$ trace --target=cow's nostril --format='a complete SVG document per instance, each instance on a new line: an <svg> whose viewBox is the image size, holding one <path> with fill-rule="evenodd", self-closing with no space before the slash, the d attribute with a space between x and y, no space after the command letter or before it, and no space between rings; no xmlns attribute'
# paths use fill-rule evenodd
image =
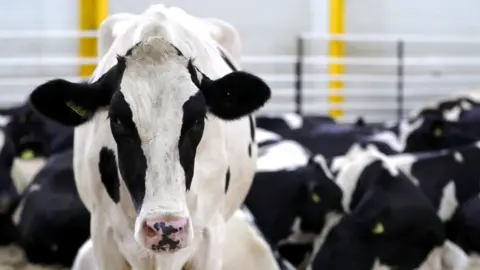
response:
<svg viewBox="0 0 480 270"><path fill-rule="evenodd" d="M157 231L159 231L154 227L152 227L148 226L145 222L144 227L145 235L148 237L155 237L157 235Z"/></svg>

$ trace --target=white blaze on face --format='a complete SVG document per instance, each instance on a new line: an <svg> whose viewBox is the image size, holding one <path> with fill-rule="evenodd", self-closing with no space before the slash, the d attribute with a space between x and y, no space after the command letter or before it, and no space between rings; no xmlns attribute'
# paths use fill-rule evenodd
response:
<svg viewBox="0 0 480 270"><path fill-rule="evenodd" d="M143 221L150 219L160 219L171 216L189 218L189 212L186 201L186 173L180 162L182 153L179 149L179 140L183 123L183 118L186 113L195 114L196 112L185 112L185 105L199 90L194 84L187 69L187 59L178 55L176 50L163 39L151 39L134 49L131 56L126 56L126 67L120 86L124 99L116 104L117 100L113 97L109 112L114 115L120 115L129 109L132 116L132 120L139 137L139 149L132 154L142 153L145 158L146 164L145 179L131 179L126 181L144 181L144 196L141 202L141 208L136 223L135 236L140 239ZM125 158L126 154L119 153L119 159ZM117 137L117 144L122 144ZM191 225L188 229L193 233ZM130 156L136 159L141 157ZM200 116L202 121L205 116ZM137 198L139 202L142 198ZM190 237L194 234L190 233Z"/></svg>

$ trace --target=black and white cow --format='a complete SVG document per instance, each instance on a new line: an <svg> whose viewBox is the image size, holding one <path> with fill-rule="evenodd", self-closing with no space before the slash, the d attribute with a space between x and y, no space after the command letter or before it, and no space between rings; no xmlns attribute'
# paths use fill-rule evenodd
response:
<svg viewBox="0 0 480 270"><path fill-rule="evenodd" d="M259 158L257 162L257 171L251 188L246 198L245 203L255 218L257 225L271 245L279 249L281 255L293 264L297 266L302 262L311 250L315 237L321 232L327 215L336 212L342 212L341 199L341 191L333 181L333 177L328 170L326 162L318 156L314 159L310 158L309 152L296 142L288 140L283 140L270 134L265 130L257 129L257 141L259 145L277 139L274 143L269 144L259 147Z"/></svg>
<svg viewBox="0 0 480 270"><path fill-rule="evenodd" d="M326 221L325 227L320 237L316 240L315 247L316 252L309 269L350 270L354 269L365 270L387 265L393 269L415 269L424 263L430 253L444 244L445 238L444 226L432 205L424 195L422 191L416 187L406 175L391 164L386 157L378 152L371 152L367 151L359 155L350 162L343 165L336 178L336 182L342 191L342 206L347 214L332 216Z"/></svg>
<svg viewBox="0 0 480 270"><path fill-rule="evenodd" d="M79 248L90 237L90 214L80 199L75 183L73 168L73 150L67 150L49 157L45 165L37 174L23 193L20 203L13 217L18 233L18 244L24 251L26 256L31 263L46 265L59 265L70 268Z"/></svg>
<svg viewBox="0 0 480 270"><path fill-rule="evenodd" d="M320 154L327 158L331 158L337 156L344 155L353 144L363 137L374 134L377 131L383 129L380 125L370 125L360 126L348 124L343 124L336 123L328 117L318 116L301 116L294 114L285 114L277 117L269 116L261 116L257 117L257 127L265 129L277 133L285 139L296 141L308 149L315 154Z"/></svg>
<svg viewBox="0 0 480 270"><path fill-rule="evenodd" d="M479 182L480 168L478 165L480 161L480 142L467 145L438 151L421 153L405 154L390 157L393 164L407 173L414 182L423 191L434 206L442 220L447 224L448 229L447 237L464 249L469 254L480 254L480 239L472 237L467 243L463 240L457 241L459 234L474 235L480 235L480 224L478 218L465 209L473 209L475 204L479 204L478 200L474 200L480 193L480 180ZM465 213L470 214L465 217ZM467 204L470 206L463 206Z"/></svg>
<svg viewBox="0 0 480 270"><path fill-rule="evenodd" d="M427 106L413 113L409 119L401 125L400 132L401 142L404 147L403 152L415 152L439 150L472 143L480 139L480 128L478 128L480 120L480 101L470 96L466 95L438 101L431 106Z"/></svg>
<svg viewBox="0 0 480 270"><path fill-rule="evenodd" d="M0 109L0 115L7 118L6 123L4 128L6 135L13 139L15 148L16 156L25 159L29 159L33 157L45 157L66 150L73 148L73 128L61 125L42 116L36 112L27 101L21 105L6 109Z"/></svg>
<svg viewBox="0 0 480 270"><path fill-rule="evenodd" d="M260 78L245 72L231 70L219 52L218 44L206 35L205 30L196 26L194 17L174 17L166 7L160 8L148 9L117 38L110 49L100 62L89 84L80 84L57 79L41 85L31 93L30 102L41 114L66 125L75 126L74 157L75 178L81 199L91 214L91 235L99 266L106 270L124 269L129 265L136 269L150 269L156 265L164 269L179 269L189 260L193 260L197 269L215 270L221 267L220 244L225 224L244 200L254 175L256 160L256 146L254 142L254 120L250 114L260 108L270 97L270 89Z"/></svg>

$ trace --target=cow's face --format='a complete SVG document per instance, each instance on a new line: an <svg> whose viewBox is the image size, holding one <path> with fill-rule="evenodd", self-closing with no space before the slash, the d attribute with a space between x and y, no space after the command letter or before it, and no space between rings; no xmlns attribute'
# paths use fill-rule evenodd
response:
<svg viewBox="0 0 480 270"><path fill-rule="evenodd" d="M480 132L475 122L478 121L478 109L480 105L467 99L459 99L440 103L434 108L426 108L422 110L409 120L404 122L400 134L404 141L405 145L404 152L413 152L437 150L459 146L474 142L480 138Z"/></svg>
<svg viewBox="0 0 480 270"><path fill-rule="evenodd" d="M309 159L309 162L305 168L311 178L303 179L305 182L305 189L303 189L299 196L300 200L299 204L300 230L305 233L310 233L319 234L322 230L324 226L326 217L328 218L334 214L343 214L344 210L342 206L342 192L340 188L334 181L334 177L330 171L323 156L317 155Z"/></svg>
<svg viewBox="0 0 480 270"><path fill-rule="evenodd" d="M161 38L155 37L136 45L128 51L124 57L118 57L118 63L93 84L77 84L56 79L38 87L31 95L30 101L36 109L49 118L70 126L80 125L88 120L102 107L107 107L108 117L99 121L107 121L116 144L116 149L103 148L100 153L99 167L103 182L112 200L117 203L120 199L117 166L138 215L135 226L135 239L147 248L156 251L173 251L187 245L193 234L193 227L190 220L186 202L186 193L190 188L194 177L195 159L200 155L208 155L210 151L218 151L219 137L210 131L207 136L203 133L218 122L217 117L224 120L232 120L248 115L262 106L270 98L270 90L266 84L256 76L243 72L233 72L217 80L211 80L201 72L174 46ZM202 139L217 142L217 148L211 149L202 146ZM209 168L201 168L203 174ZM223 177L228 168L223 168Z"/></svg>
<svg viewBox="0 0 480 270"><path fill-rule="evenodd" d="M414 269L422 263L436 246L441 246L445 238L444 227L431 204L424 195L422 191L415 186L406 175L392 165L386 157L372 152L359 157L341 172L337 179L344 189L344 205L352 211L331 230L323 243L316 243L320 248L318 254L317 265L319 269L348 269L341 266L355 265L359 265L359 269L372 269L375 261L380 264L390 266L394 269ZM347 184L354 184L354 188L350 191ZM364 159L367 164L361 164ZM347 264L346 260L351 260ZM351 196L347 197L350 192Z"/></svg>

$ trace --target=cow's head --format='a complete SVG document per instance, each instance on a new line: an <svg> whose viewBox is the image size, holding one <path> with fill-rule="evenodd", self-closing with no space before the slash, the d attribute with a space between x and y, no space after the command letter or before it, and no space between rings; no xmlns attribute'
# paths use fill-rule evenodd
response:
<svg viewBox="0 0 480 270"><path fill-rule="evenodd" d="M480 110L480 104L466 98L459 98L438 103L434 108L425 108L416 113L409 119L401 124L400 135L405 145L404 152L414 152L438 150L468 144L480 139L480 129L477 127L480 120L478 113Z"/></svg>
<svg viewBox="0 0 480 270"><path fill-rule="evenodd" d="M399 170L395 168L385 160L373 158L371 163L364 167L359 175L356 187L348 203L351 213L337 224L329 233L318 251L315 266L319 269L349 269L343 267L356 265L355 269L372 269L375 260L383 265L387 265L395 269L415 269L424 262L430 252L443 244L445 237L444 227L431 204L420 190ZM343 171L340 173L353 173L353 166L352 169Z"/></svg>
<svg viewBox="0 0 480 270"><path fill-rule="evenodd" d="M309 159L308 165L303 168L307 173L304 174L311 177L303 179L304 184L299 195L298 208L299 206L299 224L301 232L307 233L318 234L321 232L324 226L326 218L333 214L343 214L344 210L342 206L342 192L340 188L334 181L334 177L327 165L327 162L322 155L315 155Z"/></svg>
<svg viewBox="0 0 480 270"><path fill-rule="evenodd" d="M263 106L270 96L270 89L259 77L237 70L213 81L204 74L172 44L159 37L152 37L128 50L125 56L116 57L119 62L92 84L74 83L59 79L49 81L35 89L30 97L31 104L42 114L65 125L76 126L83 124L93 117L109 122L111 133L116 143L116 149L103 148L100 154L100 172L108 193L114 201L119 202L117 166L137 212L135 231L136 240L147 248L156 251L172 251L185 246L194 236L186 201L186 191L190 190L195 171L210 178L213 173L221 172L224 179L228 167L218 169L217 164L224 164L218 151L223 148L218 118L229 121L248 115ZM208 159L216 164L199 167L194 164L199 158ZM108 114L94 114L102 109L108 110Z"/></svg>

